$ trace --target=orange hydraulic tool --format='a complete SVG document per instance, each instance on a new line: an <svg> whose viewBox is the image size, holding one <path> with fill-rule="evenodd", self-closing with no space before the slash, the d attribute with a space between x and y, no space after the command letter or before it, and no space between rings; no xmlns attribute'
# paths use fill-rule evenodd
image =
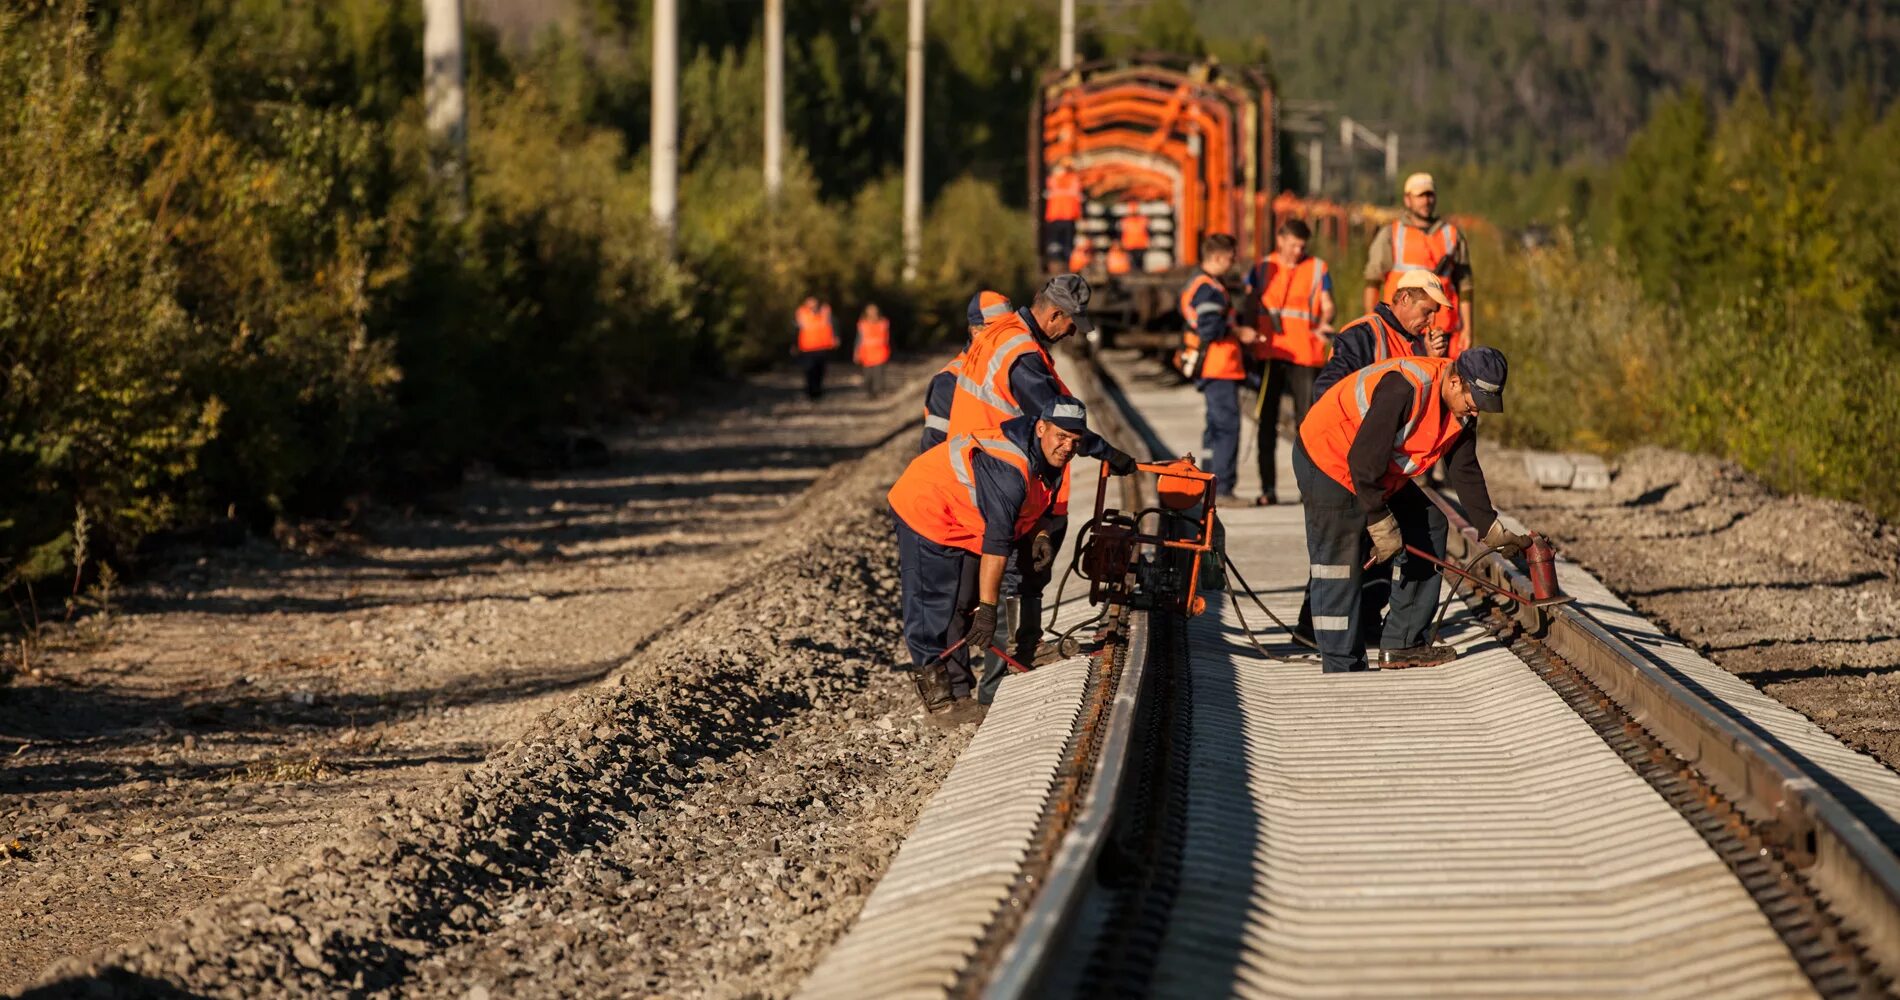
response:
<svg viewBox="0 0 1900 1000"><path fill-rule="evenodd" d="M1164 463L1140 463L1136 469L1156 476L1159 505L1131 513L1106 507L1109 470L1104 462L1093 518L1083 530L1080 572L1090 583L1090 604L1109 604L1195 616L1205 610L1205 599L1197 592L1205 556L1213 561L1217 500L1213 475L1196 468L1192 455Z"/></svg>

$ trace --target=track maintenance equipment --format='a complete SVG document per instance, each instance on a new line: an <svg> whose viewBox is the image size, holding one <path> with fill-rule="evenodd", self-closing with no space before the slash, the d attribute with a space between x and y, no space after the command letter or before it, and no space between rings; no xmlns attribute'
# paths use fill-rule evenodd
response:
<svg viewBox="0 0 1900 1000"><path fill-rule="evenodd" d="M1544 536L1533 533L1530 547L1526 548L1527 560L1531 567L1533 594L1528 597L1508 588L1498 585L1416 546L1409 544L1404 545L1405 551L1436 566L1442 571L1455 575L1482 591L1512 600L1533 608L1542 608L1569 603L1575 598L1559 594L1556 583L1553 550ZM1364 568L1369 569L1378 561L1374 558L1368 560ZM1480 558L1493 550L1485 549L1480 552Z"/></svg>
<svg viewBox="0 0 1900 1000"><path fill-rule="evenodd" d="M1192 455L1164 463L1139 463L1136 470L1155 475L1158 505L1130 513L1107 507L1109 469L1104 465L1093 518L1084 527L1078 548L1079 574L1090 583L1089 603L1096 606L1168 611L1190 617L1201 614L1207 606L1199 591L1208 583L1218 587L1219 563L1215 556L1216 496L1214 475L1196 468ZM1215 578L1204 583L1203 574L1210 572Z"/></svg>

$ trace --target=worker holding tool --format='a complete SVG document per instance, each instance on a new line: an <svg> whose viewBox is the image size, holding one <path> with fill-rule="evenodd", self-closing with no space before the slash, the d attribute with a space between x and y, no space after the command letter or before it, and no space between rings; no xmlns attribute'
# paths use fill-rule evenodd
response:
<svg viewBox="0 0 1900 1000"><path fill-rule="evenodd" d="M1179 307L1186 329L1181 372L1195 382L1205 399L1206 420L1202 443L1209 471L1216 476L1218 494L1224 499L1236 496L1241 425L1239 389L1246 376L1242 352L1257 339L1253 328L1234 324L1223 279L1234 263L1237 245L1233 235L1210 232L1200 243L1200 270L1180 294Z"/></svg>
<svg viewBox="0 0 1900 1000"><path fill-rule="evenodd" d="M1039 417L1017 416L997 426L957 435L913 459L888 495L894 517L900 560L905 639L923 706L932 714L949 712L965 703L965 717L981 717L972 694L977 682L969 654L986 652L994 642L1006 562L1021 541L1036 531L1074 454L1089 434L1084 404L1069 395L1050 398Z"/></svg>
<svg viewBox="0 0 1900 1000"><path fill-rule="evenodd" d="M1438 275L1450 304L1434 319L1435 327L1449 335L1449 356L1454 357L1473 343L1470 258L1466 240L1458 226L1438 217L1434 178L1424 173L1414 173L1404 181L1402 217L1375 232L1369 247L1365 274L1364 309L1371 314L1381 300L1390 302L1402 276L1419 271Z"/></svg>
<svg viewBox="0 0 1900 1000"><path fill-rule="evenodd" d="M1262 491L1255 506L1275 504L1277 428L1281 397L1291 395L1294 427L1298 428L1311 406L1316 376L1327 360L1334 331L1335 306L1330 272L1323 260L1305 254L1312 231L1302 219L1288 217L1276 230L1276 249L1251 270L1246 285L1250 300L1267 333L1253 343L1255 357L1268 365L1256 407L1257 459Z"/></svg>
<svg viewBox="0 0 1900 1000"><path fill-rule="evenodd" d="M1073 170L1073 160L1064 156L1051 171L1046 182L1043 205L1045 259L1052 267L1066 260L1075 247L1077 225L1082 216L1084 194L1081 176Z"/></svg>
<svg viewBox="0 0 1900 1000"><path fill-rule="evenodd" d="M1431 504L1411 479L1442 462L1484 544L1510 557L1530 542L1505 528L1497 517L1477 455L1477 413L1501 412L1508 365L1502 353L1486 346L1462 353L1459 358L1396 358L1372 364L1337 383L1317 402L1302 425L1293 456L1295 474L1304 498L1313 628L1326 673L1367 670L1367 646L1361 616L1377 616L1379 606L1362 606L1361 578L1368 566L1389 562L1409 544L1444 557L1443 541L1429 538L1425 514ZM1379 640L1381 666L1438 664L1456 658L1456 650L1426 638L1441 589L1437 567L1418 559L1431 572L1405 573L1392 589Z"/></svg>
<svg viewBox="0 0 1900 1000"><path fill-rule="evenodd" d="M881 396L885 387L885 368L891 357L890 327L888 319L884 317L876 304L867 304L857 323L857 339L854 345L853 360L861 368L867 393L873 400Z"/></svg>
<svg viewBox="0 0 1900 1000"><path fill-rule="evenodd" d="M995 428L1016 417L1048 411L1054 399L1073 395L1057 374L1053 346L1069 337L1094 329L1087 309L1091 288L1080 275L1064 274L1051 278L1027 307L1005 314L983 329L967 352L951 409L948 432L950 437ZM1069 477L1065 472L1043 524L1020 542L1009 563L1004 592L1014 603L1015 632L1011 640L1011 655L1024 660L1036 659L1042 630L1042 599L1067 529ZM1119 476L1134 471L1135 460L1092 433L1079 444L1080 454L1102 460Z"/></svg>
<svg viewBox="0 0 1900 1000"><path fill-rule="evenodd" d="M794 354L804 370L806 394L810 400L822 398L825 373L829 354L838 347L829 305L812 296L808 296L795 311L796 342Z"/></svg>
<svg viewBox="0 0 1900 1000"><path fill-rule="evenodd" d="M921 451L925 451L947 439L950 414L956 390L957 378L961 373L968 351L983 328L991 322L1013 310L1010 300L999 292L985 290L972 297L967 308L968 339L963 350L930 379L927 385Z"/></svg>

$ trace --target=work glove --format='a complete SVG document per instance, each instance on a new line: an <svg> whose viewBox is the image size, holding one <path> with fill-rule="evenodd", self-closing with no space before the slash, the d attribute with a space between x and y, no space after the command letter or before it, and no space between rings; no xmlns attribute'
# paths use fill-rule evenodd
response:
<svg viewBox="0 0 1900 1000"><path fill-rule="evenodd" d="M1372 523L1367 529L1372 541L1372 560L1374 564L1384 562L1399 554L1403 548L1402 534L1395 516L1388 512L1384 517Z"/></svg>
<svg viewBox="0 0 1900 1000"><path fill-rule="evenodd" d="M1132 456L1111 446L1106 446L1106 452L1101 460L1109 467L1112 474L1122 476L1133 474L1137 468L1137 462Z"/></svg>
<svg viewBox="0 0 1900 1000"><path fill-rule="evenodd" d="M1056 552L1055 544L1050 534L1046 532L1038 532L1033 537L1031 543L1031 561L1032 569L1037 573L1045 572L1053 563Z"/></svg>
<svg viewBox="0 0 1900 1000"><path fill-rule="evenodd" d="M1514 558L1525 550L1531 544L1528 536L1514 532L1505 527L1501 520L1495 520L1482 538L1483 544L1509 559Z"/></svg>
<svg viewBox="0 0 1900 1000"><path fill-rule="evenodd" d="M981 653L988 650L994 639L997 623L997 606L993 603L983 602L977 604L973 610L971 623L966 636L968 647L973 653Z"/></svg>

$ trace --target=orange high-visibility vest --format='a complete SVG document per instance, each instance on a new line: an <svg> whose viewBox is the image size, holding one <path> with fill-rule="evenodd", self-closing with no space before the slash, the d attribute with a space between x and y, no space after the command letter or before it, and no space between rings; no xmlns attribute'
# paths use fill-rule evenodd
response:
<svg viewBox="0 0 1900 1000"><path fill-rule="evenodd" d="M1414 404L1391 449L1391 458L1379 484L1388 498L1411 478L1424 473L1447 454L1465 427L1443 404L1439 387L1451 369L1451 359L1406 356L1372 364L1338 381L1314 405L1300 428L1301 440L1316 468L1355 494L1348 455L1371 404L1370 399L1378 383L1387 375L1395 372L1412 384L1415 394Z"/></svg>
<svg viewBox="0 0 1900 1000"><path fill-rule="evenodd" d="M833 350L838 346L832 323L830 306L821 304L813 308L800 305L796 311L797 339L798 349L802 352L812 352Z"/></svg>
<svg viewBox="0 0 1900 1000"><path fill-rule="evenodd" d="M949 431L949 411L938 413L931 408L932 399L927 390L923 418L924 426L947 436ZM965 353L959 353L936 374L926 385L935 384L937 376L948 374L954 379L961 375L966 357Z"/></svg>
<svg viewBox="0 0 1900 1000"><path fill-rule="evenodd" d="M1029 456L997 430L987 430L972 434L955 435L914 458L887 495L894 513L918 534L938 544L980 554L985 525L978 504L971 457L977 450L1008 463L1025 477L1026 499L1011 530L1013 539L1026 537L1052 503L1052 493L1042 479L1032 473Z"/></svg>
<svg viewBox="0 0 1900 1000"><path fill-rule="evenodd" d="M1121 244L1128 250L1133 252L1146 250L1150 244L1149 225L1147 217L1131 206L1130 212L1122 217L1121 226Z"/></svg>
<svg viewBox="0 0 1900 1000"><path fill-rule="evenodd" d="M1093 255L1093 248L1088 242L1078 241L1071 253L1068 263L1068 270L1078 274L1088 268Z"/></svg>
<svg viewBox="0 0 1900 1000"><path fill-rule="evenodd" d="M1415 340L1409 336L1400 328L1386 322L1380 314L1374 312L1361 317L1339 328L1342 335L1347 330L1362 324L1371 324L1375 333L1373 362L1379 362L1398 357L1420 356Z"/></svg>
<svg viewBox="0 0 1900 1000"><path fill-rule="evenodd" d="M1327 359L1328 345L1315 333L1322 313L1320 297L1327 268L1323 261L1310 256L1288 267L1275 254L1269 256L1266 282L1258 297L1264 313L1272 319L1270 336L1256 342L1257 356L1307 367L1322 367Z"/></svg>
<svg viewBox="0 0 1900 1000"><path fill-rule="evenodd" d="M874 320L860 319L857 324L858 341L854 351L854 361L865 368L886 364L891 356L889 321L885 317Z"/></svg>
<svg viewBox="0 0 1900 1000"><path fill-rule="evenodd" d="M1012 304L1008 298L1001 293L990 290L983 290L978 293L978 303L985 326L1013 310Z"/></svg>
<svg viewBox="0 0 1900 1000"><path fill-rule="evenodd" d="M1018 312L1010 312L982 330L965 353L946 432L953 437L999 428L1003 422L1024 414L1009 382L1009 373L1018 359L1032 352L1040 355L1060 394L1073 395L1058 373L1053 359ZM1070 489L1069 466L1065 466L1052 511L1059 516L1067 514Z"/></svg>
<svg viewBox="0 0 1900 1000"><path fill-rule="evenodd" d="M1082 215L1083 188L1080 175L1071 170L1058 169L1050 174L1045 198L1044 211L1044 221L1077 221Z"/></svg>
<svg viewBox="0 0 1900 1000"><path fill-rule="evenodd" d="M1183 339L1188 352L1204 352L1199 364L1198 377L1217 380L1238 380L1246 378L1240 342L1230 336L1212 342L1203 347L1196 331L1198 316L1197 309L1191 302L1201 287L1210 285L1225 292L1222 282L1202 271L1186 286L1179 299L1179 308L1187 329Z"/></svg>
<svg viewBox="0 0 1900 1000"><path fill-rule="evenodd" d="M1131 269L1131 261L1128 253L1118 242L1110 246L1106 256L1106 270L1109 275L1119 275L1128 273Z"/></svg>
<svg viewBox="0 0 1900 1000"><path fill-rule="evenodd" d="M1398 282L1405 272L1419 270L1435 271L1442 260L1453 252L1460 237L1457 227L1449 222L1441 222L1433 230L1422 230L1406 225L1402 219L1392 222L1391 240L1394 265L1384 278L1383 300L1390 303ZM1450 354L1454 357L1466 346L1458 295L1452 282L1441 275L1441 284L1451 306L1441 308L1434 320L1433 326L1450 334Z"/></svg>

